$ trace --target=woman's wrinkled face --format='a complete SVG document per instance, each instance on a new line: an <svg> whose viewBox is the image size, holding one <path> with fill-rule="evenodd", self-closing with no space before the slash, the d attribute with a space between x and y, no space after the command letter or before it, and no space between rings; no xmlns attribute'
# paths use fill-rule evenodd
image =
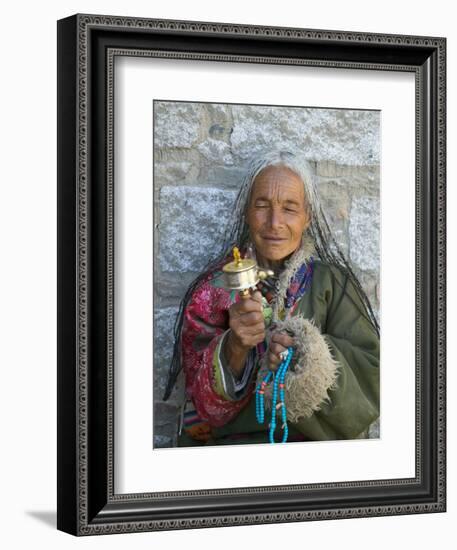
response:
<svg viewBox="0 0 457 550"><path fill-rule="evenodd" d="M247 222L249 226L251 237L255 246L259 261L265 260L277 262L285 259L299 247L303 233L310 223L310 218L305 198L304 186L300 177L289 168L282 166L270 166L261 171L254 180L247 212Z"/></svg>

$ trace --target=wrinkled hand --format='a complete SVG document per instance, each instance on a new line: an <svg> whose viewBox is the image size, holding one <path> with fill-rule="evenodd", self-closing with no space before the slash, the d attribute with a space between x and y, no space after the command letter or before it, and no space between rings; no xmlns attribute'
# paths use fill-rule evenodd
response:
<svg viewBox="0 0 457 550"><path fill-rule="evenodd" d="M229 347L244 351L248 351L253 347L264 340L265 336L265 327L262 309L262 297L260 291L255 291L251 296L242 299L229 307L229 326L231 330L228 343Z"/></svg>
<svg viewBox="0 0 457 550"><path fill-rule="evenodd" d="M274 332L271 338L269 347L268 352L268 360L270 370L276 371L283 358L279 355L290 347L294 347L294 340L287 332Z"/></svg>
<svg viewBox="0 0 457 550"><path fill-rule="evenodd" d="M262 311L262 297L260 292L256 291L251 295L230 306L229 310L229 324L230 330L227 338L225 342L224 352L229 363L229 367L234 375L239 378L242 374L245 366L249 350L265 339L265 326Z"/></svg>

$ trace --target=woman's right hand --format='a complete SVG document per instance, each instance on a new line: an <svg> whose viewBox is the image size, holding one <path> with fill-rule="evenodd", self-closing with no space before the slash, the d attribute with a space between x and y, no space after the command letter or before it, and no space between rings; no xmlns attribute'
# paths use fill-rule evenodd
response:
<svg viewBox="0 0 457 550"><path fill-rule="evenodd" d="M255 291L252 295L237 302L229 308L229 325L231 330L230 339L231 343L238 348L248 350L264 340L265 336L265 327L262 309L262 297L260 291Z"/></svg>
<svg viewBox="0 0 457 550"><path fill-rule="evenodd" d="M230 306L229 310L229 323L230 331L226 340L224 351L231 369L237 377L242 375L249 350L265 339L265 325L262 310L262 296L259 291L255 291L251 296L244 298Z"/></svg>

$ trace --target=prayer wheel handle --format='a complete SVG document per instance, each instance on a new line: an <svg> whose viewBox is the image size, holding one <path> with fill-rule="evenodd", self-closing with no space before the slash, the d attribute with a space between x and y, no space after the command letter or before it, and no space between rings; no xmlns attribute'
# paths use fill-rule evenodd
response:
<svg viewBox="0 0 457 550"><path fill-rule="evenodd" d="M239 294L241 298L242 299L248 299L251 297L251 293L250 289L239 290Z"/></svg>

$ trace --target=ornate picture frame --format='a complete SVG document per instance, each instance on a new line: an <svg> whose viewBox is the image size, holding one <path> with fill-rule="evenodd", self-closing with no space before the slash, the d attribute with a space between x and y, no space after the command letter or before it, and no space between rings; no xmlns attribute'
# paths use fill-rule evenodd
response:
<svg viewBox="0 0 457 550"><path fill-rule="evenodd" d="M445 468L445 210L446 146L446 42L444 38L362 33L78 14L58 21L58 529L76 535L84 535L375 516L446 511ZM414 73L415 79L416 274L415 449L415 477L403 478L195 490L128 493L116 493L114 481L114 305L114 228L113 205L114 181L114 61L117 56L152 57L173 59L291 65Z"/></svg>

